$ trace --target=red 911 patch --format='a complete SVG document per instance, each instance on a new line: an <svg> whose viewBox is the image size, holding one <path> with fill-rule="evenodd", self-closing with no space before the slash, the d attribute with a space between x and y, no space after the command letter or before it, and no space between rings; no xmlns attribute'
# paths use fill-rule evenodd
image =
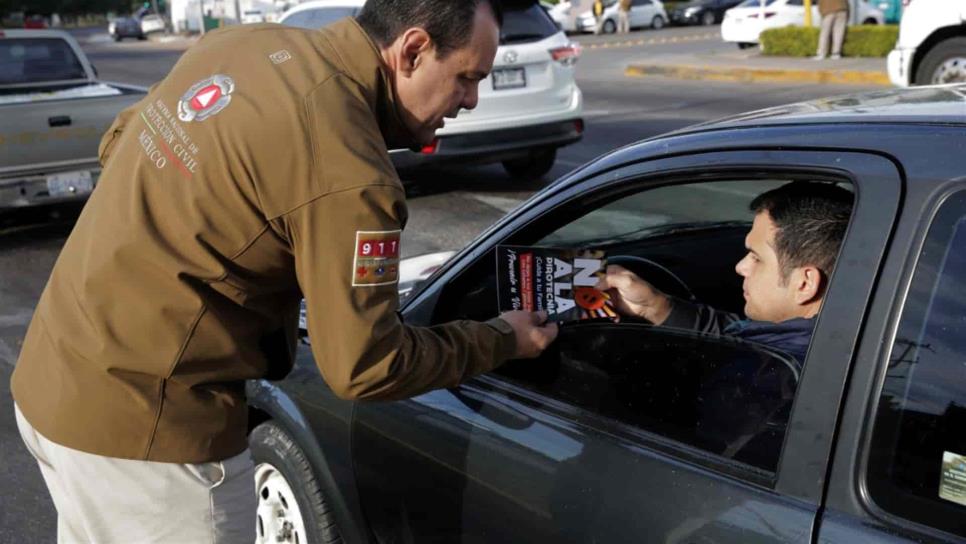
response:
<svg viewBox="0 0 966 544"><path fill-rule="evenodd" d="M357 231L355 238L355 250L353 264L353 275L352 286L373 286L393 284L398 283L399 273L399 262L401 229L391 231Z"/></svg>

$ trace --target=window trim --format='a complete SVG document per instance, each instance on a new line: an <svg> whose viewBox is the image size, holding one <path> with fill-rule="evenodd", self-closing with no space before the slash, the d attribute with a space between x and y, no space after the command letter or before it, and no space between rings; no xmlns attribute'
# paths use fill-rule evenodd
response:
<svg viewBox="0 0 966 544"><path fill-rule="evenodd" d="M886 510L875 499L869 484L873 435L879 414L879 403L884 387L892 352L913 284L930 231L943 208L951 199L957 196L966 199L966 183L962 180L955 180L942 188L924 203L925 211L913 228L915 233L903 258L901 273L895 298L890 305L891 309L887 319L886 331L877 354L875 377L863 411L866 415L861 428L861 437L855 470L858 495L861 505L876 519L900 531L907 532L911 530L940 539L962 539L963 537ZM966 202L962 211L966 218Z"/></svg>

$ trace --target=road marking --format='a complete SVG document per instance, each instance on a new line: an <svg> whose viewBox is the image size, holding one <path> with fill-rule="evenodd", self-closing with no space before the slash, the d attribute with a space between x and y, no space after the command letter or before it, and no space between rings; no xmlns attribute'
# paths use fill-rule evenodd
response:
<svg viewBox="0 0 966 544"><path fill-rule="evenodd" d="M643 39L615 42L603 42L588 44L582 44L582 48L586 50L601 49L638 47L638 46L663 44L672 43L678 43L686 41L708 41L720 39L718 33L707 33L688 36L683 36L668 38L657 38Z"/></svg>
<svg viewBox="0 0 966 544"><path fill-rule="evenodd" d="M502 212L507 213L517 207L523 200L499 196L474 193L467 193L467 196Z"/></svg>

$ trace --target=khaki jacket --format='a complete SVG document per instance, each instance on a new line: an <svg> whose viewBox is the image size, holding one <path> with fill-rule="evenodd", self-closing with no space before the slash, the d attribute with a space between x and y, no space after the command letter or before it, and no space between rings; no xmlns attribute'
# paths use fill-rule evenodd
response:
<svg viewBox="0 0 966 544"><path fill-rule="evenodd" d="M619 10L625 12L630 12L632 5L632 0L620 0L619 3Z"/></svg>
<svg viewBox="0 0 966 544"><path fill-rule="evenodd" d="M354 20L347 19L319 32L268 24L240 26L212 32L184 54L170 73L142 101L120 114L100 145L103 174L60 255L33 317L12 380L13 396L27 419L45 438L74 449L111 457L194 464L231 457L246 448L245 379L280 378L290 370L295 348L299 299L305 295L313 353L323 376L336 394L349 399L395 399L454 384L493 368L515 352L513 331L504 321L451 323L429 328L405 327L396 313L400 232L408 216L403 190L386 149L414 144L399 120L394 94L378 50Z"/></svg>
<svg viewBox="0 0 966 544"><path fill-rule="evenodd" d="M818 6L820 14L824 16L825 15L838 12L848 11L849 7L848 0L818 0Z"/></svg>

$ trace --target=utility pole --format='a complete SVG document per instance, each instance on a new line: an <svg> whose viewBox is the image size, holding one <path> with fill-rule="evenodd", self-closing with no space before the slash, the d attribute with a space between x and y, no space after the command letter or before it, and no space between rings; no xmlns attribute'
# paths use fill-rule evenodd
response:
<svg viewBox="0 0 966 544"><path fill-rule="evenodd" d="M804 26L807 28L813 26L812 15L812 0L804 0Z"/></svg>
<svg viewBox="0 0 966 544"><path fill-rule="evenodd" d="M200 20L200 33L203 37L206 31L205 28L205 15L204 11L203 0L198 0Z"/></svg>

